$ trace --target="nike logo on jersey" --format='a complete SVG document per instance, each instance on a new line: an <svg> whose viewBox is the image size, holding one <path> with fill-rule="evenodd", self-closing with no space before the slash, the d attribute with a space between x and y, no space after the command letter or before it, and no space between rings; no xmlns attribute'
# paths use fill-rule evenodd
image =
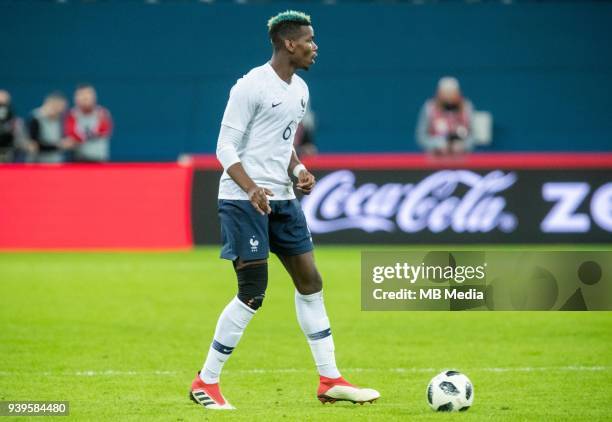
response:
<svg viewBox="0 0 612 422"><path fill-rule="evenodd" d="M279 103L274 104L276 103L272 103L272 108L273 108L281 104L283 102L277 102Z"/></svg>

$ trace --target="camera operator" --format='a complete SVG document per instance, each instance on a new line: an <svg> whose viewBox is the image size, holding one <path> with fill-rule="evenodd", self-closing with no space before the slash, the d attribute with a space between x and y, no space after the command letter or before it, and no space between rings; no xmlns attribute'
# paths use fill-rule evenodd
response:
<svg viewBox="0 0 612 422"><path fill-rule="evenodd" d="M420 112L416 132L417 141L425 151L437 156L449 156L460 155L472 150L474 145L472 130L473 107L471 102L462 95L457 79L452 77L442 77L438 83L436 96L426 101Z"/></svg>

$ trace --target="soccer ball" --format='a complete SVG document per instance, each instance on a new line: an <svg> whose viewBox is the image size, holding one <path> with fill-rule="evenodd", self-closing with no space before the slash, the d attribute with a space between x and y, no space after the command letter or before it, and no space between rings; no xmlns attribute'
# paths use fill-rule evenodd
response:
<svg viewBox="0 0 612 422"><path fill-rule="evenodd" d="M436 411L466 411L472 405L474 396L474 390L471 382L467 376L455 370L447 370L435 376L428 385L426 393L428 402L431 408Z"/></svg>

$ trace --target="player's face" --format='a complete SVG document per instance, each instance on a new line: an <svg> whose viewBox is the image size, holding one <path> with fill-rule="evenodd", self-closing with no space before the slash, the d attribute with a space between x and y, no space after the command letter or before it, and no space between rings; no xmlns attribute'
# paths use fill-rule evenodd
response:
<svg viewBox="0 0 612 422"><path fill-rule="evenodd" d="M303 26L301 35L294 42L295 49L294 50L294 63L296 68L308 70L311 65L315 63L318 47L314 41L314 32L312 26Z"/></svg>

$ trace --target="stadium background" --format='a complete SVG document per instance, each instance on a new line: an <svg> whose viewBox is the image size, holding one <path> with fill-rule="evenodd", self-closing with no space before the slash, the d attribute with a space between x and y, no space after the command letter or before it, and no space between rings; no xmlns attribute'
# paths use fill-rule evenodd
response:
<svg viewBox="0 0 612 422"><path fill-rule="evenodd" d="M193 246L217 243L214 199L219 168L211 155L229 88L246 70L265 61L270 53L264 25L269 16L286 8L306 9L313 17L320 54L315 67L305 75L318 121L316 140L322 154L307 163L320 179L337 171L353 171L359 183L418 183L437 172L466 170L482 176L491 172L514 173L518 182L499 194L519 224L511 233L497 228L484 232L397 231L396 236L362 230L313 235L316 243L332 243L317 248L317 262L325 278L327 302L343 369L357 383L380 387L384 401L357 411L347 406L315 407L311 395L315 379L303 338L292 318L292 288L277 261L271 259L269 297L227 368L224 393L240 408L236 418L356 420L440 419L427 409L423 393L428 380L438 371L452 366L468 372L475 384L476 402L464 420L606 420L612 410L609 396L611 313L464 313L359 312L360 250L394 248L530 250L538 243L537 250L611 250L610 212L612 107L611 3L594 1L283 2L111 1L6 1L0 2L1 27L0 87L11 91L19 115L24 116L52 89L71 93L78 82L87 81L97 86L100 102L113 113L112 164L49 166L0 164L0 355L0 399L70 399L75 418L93 420L166 420L170 415L189 420L203 415L185 399L185 389L203 358L217 315L234 292L232 268L217 259L218 246ZM418 109L434 90L439 76L454 74L478 109L492 112L495 124L492 144L458 163L430 163L417 150L414 133ZM544 183L577 183L587 190L575 211L589 229L544 234L541 224L555 203L542 197ZM176 162L179 154L199 154L191 161ZM454 193L463 200L468 190L464 187Z"/></svg>
<svg viewBox="0 0 612 422"><path fill-rule="evenodd" d="M315 21L320 50L317 66L303 76L309 84L312 106L318 117L317 144L322 152L345 152L418 151L413 137L417 114L424 101L434 93L436 81L447 73L458 77L465 92L478 109L492 112L495 123L494 141L489 149L495 151L601 151L610 149L612 97L609 93L612 56L606 53L612 33L609 23L612 7L608 2L556 2L552 1L482 2L441 1L430 4L340 1L334 4L306 3ZM24 114L39 104L49 89L60 89L70 94L78 82L89 81L98 88L100 101L112 111L116 125L112 146L113 161L172 161L181 153L213 153L220 121L231 85L244 73L271 56L264 22L279 9L306 6L300 3L262 2L239 4L228 2L206 3L195 1L162 1L151 4L139 1L46 2L10 1L0 3L0 13L11 17L1 26L5 41L0 52L0 80L13 94L18 111Z"/></svg>

